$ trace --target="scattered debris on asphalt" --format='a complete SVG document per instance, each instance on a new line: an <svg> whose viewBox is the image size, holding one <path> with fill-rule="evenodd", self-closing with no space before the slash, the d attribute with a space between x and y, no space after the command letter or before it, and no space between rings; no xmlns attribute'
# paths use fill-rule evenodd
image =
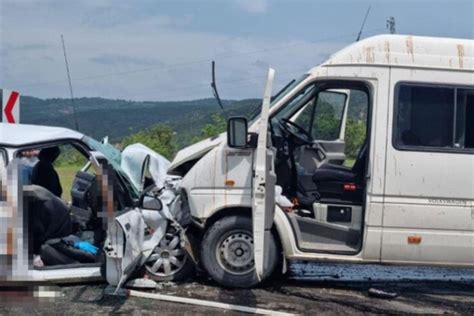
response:
<svg viewBox="0 0 474 316"><path fill-rule="evenodd" d="M397 297L398 295L398 293L394 292L389 292L379 289L374 288L370 288L368 291L368 295L372 297L387 299L392 299Z"/></svg>
<svg viewBox="0 0 474 316"><path fill-rule="evenodd" d="M272 315L283 316L298 315L296 314L282 312L254 307L245 306L205 300L183 297L176 296L172 295L165 295L157 293L151 293L142 291L130 290L128 292L128 296L135 297L146 298L163 301L172 302L183 304L188 304L221 309L262 315Z"/></svg>

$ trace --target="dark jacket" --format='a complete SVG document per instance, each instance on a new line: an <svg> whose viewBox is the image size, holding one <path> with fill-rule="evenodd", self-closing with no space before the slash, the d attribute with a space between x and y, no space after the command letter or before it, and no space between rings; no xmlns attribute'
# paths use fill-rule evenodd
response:
<svg viewBox="0 0 474 316"><path fill-rule="evenodd" d="M60 153L59 148L57 147L48 148L42 149L38 157L39 160L34 167L32 172L31 179L32 184L41 186L45 188L51 192L58 197L61 197L62 193L62 188L60 182L59 177L56 171L53 166L53 162L56 160Z"/></svg>
<svg viewBox="0 0 474 316"><path fill-rule="evenodd" d="M47 190L39 186L33 185L25 186L24 197L26 212L26 216L28 219L28 235L30 242L30 249L33 254L39 254L41 247L46 241L50 239L66 237L71 234L71 221L69 209L65 202L60 199Z"/></svg>

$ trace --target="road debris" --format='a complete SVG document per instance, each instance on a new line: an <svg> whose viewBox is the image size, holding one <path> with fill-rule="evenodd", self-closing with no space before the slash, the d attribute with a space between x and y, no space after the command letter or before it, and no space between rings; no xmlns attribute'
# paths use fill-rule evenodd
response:
<svg viewBox="0 0 474 316"><path fill-rule="evenodd" d="M137 278L131 280L126 283L126 288L134 289L153 290L157 288L157 282L151 279L147 278Z"/></svg>
<svg viewBox="0 0 474 316"><path fill-rule="evenodd" d="M157 293L151 293L133 290L128 290L128 296L147 298L164 301L203 306L235 311L263 315L279 315L281 316L298 315L296 314L276 311L259 308L225 303L205 300L190 298L159 294Z"/></svg>
<svg viewBox="0 0 474 316"><path fill-rule="evenodd" d="M374 288L370 288L368 291L368 295L372 297L387 299L392 299L397 297L398 295L398 293L394 292L389 292L379 289Z"/></svg>

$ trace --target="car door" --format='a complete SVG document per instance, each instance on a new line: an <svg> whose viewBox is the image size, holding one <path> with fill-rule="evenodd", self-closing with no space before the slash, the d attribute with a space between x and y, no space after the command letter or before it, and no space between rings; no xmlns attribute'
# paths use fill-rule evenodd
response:
<svg viewBox="0 0 474 316"><path fill-rule="evenodd" d="M262 280L268 266L269 250L269 242L273 221L275 205L275 193L276 175L274 169L274 153L270 138L268 134L270 98L274 75L274 70L270 68L268 74L262 106L262 112L259 124L257 148L255 153L252 201L252 209L254 248L255 269L258 279Z"/></svg>

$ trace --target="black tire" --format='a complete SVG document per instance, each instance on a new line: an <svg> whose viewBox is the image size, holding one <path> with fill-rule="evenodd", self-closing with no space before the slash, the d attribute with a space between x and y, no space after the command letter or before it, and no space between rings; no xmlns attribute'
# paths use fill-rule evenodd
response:
<svg viewBox="0 0 474 316"><path fill-rule="evenodd" d="M253 251L251 251L251 263L245 267L241 273L230 271L231 268L225 268L223 262L223 255L221 250L226 241L234 236L244 236L241 238L247 238L252 236L252 222L251 218L242 216L229 216L216 221L206 232L203 238L201 248L201 258L203 267L212 278L219 284L226 287L249 288L256 286L259 282L254 268L253 255ZM278 247L273 233L269 242L270 246L268 266L262 280L263 281L273 273L278 264L279 258ZM249 242L253 244L253 239Z"/></svg>

